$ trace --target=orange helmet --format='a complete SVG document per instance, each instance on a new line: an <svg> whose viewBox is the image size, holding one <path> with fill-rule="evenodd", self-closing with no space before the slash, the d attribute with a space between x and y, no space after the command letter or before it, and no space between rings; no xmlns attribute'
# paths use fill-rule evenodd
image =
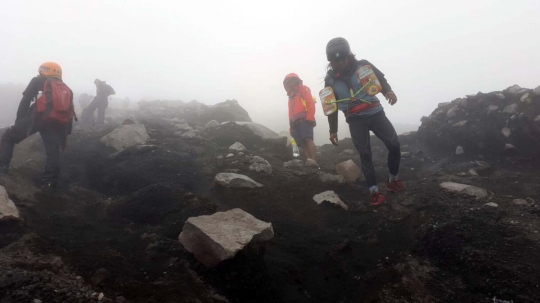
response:
<svg viewBox="0 0 540 303"><path fill-rule="evenodd" d="M46 62L42 64L41 64L38 70L38 73L43 76L47 76L56 77L60 79L62 79L62 70L59 64L58 64L54 62Z"/></svg>

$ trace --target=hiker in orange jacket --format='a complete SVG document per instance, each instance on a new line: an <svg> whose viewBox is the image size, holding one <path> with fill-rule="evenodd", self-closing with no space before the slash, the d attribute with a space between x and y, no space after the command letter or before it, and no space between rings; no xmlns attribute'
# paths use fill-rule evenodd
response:
<svg viewBox="0 0 540 303"><path fill-rule="evenodd" d="M307 159L305 165L308 166L318 166L316 160L316 148L314 142L313 130L316 125L315 116L315 104L309 87L305 86L297 74L291 73L286 76L283 82L283 84L289 98L288 104L289 114L289 120L291 135L302 149Z"/></svg>

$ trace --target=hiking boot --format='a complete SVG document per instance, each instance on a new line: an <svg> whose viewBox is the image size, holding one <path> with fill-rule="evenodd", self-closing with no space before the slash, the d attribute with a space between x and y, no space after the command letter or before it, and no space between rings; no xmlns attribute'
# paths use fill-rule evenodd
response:
<svg viewBox="0 0 540 303"><path fill-rule="evenodd" d="M405 188L400 180L392 180L394 181L387 180L386 185L386 187L387 191L396 193L399 192Z"/></svg>
<svg viewBox="0 0 540 303"><path fill-rule="evenodd" d="M305 166L308 167L315 167L319 168L318 164L315 160L308 158L305 163Z"/></svg>
<svg viewBox="0 0 540 303"><path fill-rule="evenodd" d="M384 204L386 200L384 196L377 191L371 193L371 206L378 206Z"/></svg>

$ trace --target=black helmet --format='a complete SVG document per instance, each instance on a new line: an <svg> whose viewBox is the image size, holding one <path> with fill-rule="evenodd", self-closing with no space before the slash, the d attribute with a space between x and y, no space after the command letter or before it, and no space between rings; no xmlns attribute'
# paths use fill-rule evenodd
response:
<svg viewBox="0 0 540 303"><path fill-rule="evenodd" d="M349 44L347 40L341 37L336 37L338 38L334 38L329 41L326 47L326 52L328 61L336 61L336 59L339 59L344 58L352 54L350 48Z"/></svg>

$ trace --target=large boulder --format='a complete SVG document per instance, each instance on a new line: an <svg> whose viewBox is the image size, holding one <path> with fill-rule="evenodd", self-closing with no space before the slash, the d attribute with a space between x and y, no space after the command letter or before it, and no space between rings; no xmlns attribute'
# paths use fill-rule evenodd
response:
<svg viewBox="0 0 540 303"><path fill-rule="evenodd" d="M0 185L0 221L10 220L14 219L17 220L21 217L20 216L19 212L12 200L10 200L6 190L3 186Z"/></svg>
<svg viewBox="0 0 540 303"><path fill-rule="evenodd" d="M268 161L263 158L258 156L254 156L251 160L251 164L249 167L250 171L263 172L270 174L272 173L272 167Z"/></svg>
<svg viewBox="0 0 540 303"><path fill-rule="evenodd" d="M347 160L347 161L336 164L336 170L338 174L344 177L347 181L352 182L356 181L357 179L361 177L361 169L355 164L353 160Z"/></svg>
<svg viewBox="0 0 540 303"><path fill-rule="evenodd" d="M120 151L131 146L132 146L146 142L150 137L148 134L144 125L139 123L135 123L133 120L126 120L116 128L110 133L101 138L101 142L106 145L112 147L117 150Z"/></svg>
<svg viewBox="0 0 540 303"><path fill-rule="evenodd" d="M215 182L220 185L227 188L254 188L263 187L263 185L244 175L233 173L220 173L215 176Z"/></svg>
<svg viewBox="0 0 540 303"><path fill-rule="evenodd" d="M261 245L271 240L274 236L272 224L259 220L245 211L237 208L224 212L218 212L209 216L192 217L187 220L179 236L179 240L185 248L193 254L197 260L209 268L213 268L221 262L225 260L233 258L237 253L249 245Z"/></svg>

